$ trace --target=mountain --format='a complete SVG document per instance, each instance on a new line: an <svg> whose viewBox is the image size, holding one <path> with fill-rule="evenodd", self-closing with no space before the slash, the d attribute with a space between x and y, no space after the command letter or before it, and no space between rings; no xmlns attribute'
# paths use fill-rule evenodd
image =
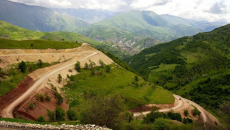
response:
<svg viewBox="0 0 230 130"><path fill-rule="evenodd" d="M37 31L43 31L47 32L56 31L70 31L76 29L80 27L86 26L89 24L88 23L79 19L72 17L64 15L62 15L50 9L42 7L36 6L31 6L19 3L12 2L5 0L1 0L0 3L0 20L6 21L10 23L18 26L24 28Z"/></svg>
<svg viewBox="0 0 230 130"><path fill-rule="evenodd" d="M174 25L178 25L183 24L189 26L193 26L189 21L183 18L171 15L165 14L159 16L161 16L161 17L167 21L168 21L172 24Z"/></svg>
<svg viewBox="0 0 230 130"><path fill-rule="evenodd" d="M189 19L188 20L189 22L196 27L204 31L204 32L208 32L214 30L216 28L220 27L224 25L226 25L229 23L225 22L215 22L201 21L197 21Z"/></svg>
<svg viewBox="0 0 230 130"><path fill-rule="evenodd" d="M165 14L160 16L162 17L167 21L168 21L174 25L183 25L181 24L194 27L199 29L203 31L201 32L208 32L213 30L213 29L229 24L226 22L214 22L202 21L198 21L190 19L187 19L171 15Z"/></svg>
<svg viewBox="0 0 230 130"><path fill-rule="evenodd" d="M144 38L147 38L145 37L156 39L153 41L163 42L170 41L177 38L184 36L188 36L196 34L202 31L192 26L185 25L183 24L175 25L164 19L164 18L157 14L153 12L147 11L139 11L131 10L133 11L129 11L122 13L110 18L80 29L79 29L75 31L79 33L96 40L103 41L112 42L124 45L124 46L133 48L132 45L140 41Z"/></svg>
<svg viewBox="0 0 230 130"><path fill-rule="evenodd" d="M86 21L91 24L94 23L107 19L114 16L115 15L119 14L119 12L111 12L102 10L86 9L82 8L76 9L67 9L57 8L52 9L55 10L55 11L60 13L64 15L70 15L70 16L79 18L85 21Z"/></svg>
<svg viewBox="0 0 230 130"><path fill-rule="evenodd" d="M194 36L184 37L167 43L163 43L144 50L127 60L130 66L150 81L162 86L178 94L188 98L210 109L215 112L217 112L216 109L219 108L219 104L223 103L225 101L229 101L230 97L230 91L229 90L230 86L229 82L230 78L230 52L229 54L230 46L230 25L227 25L216 29L210 32L204 33L200 33Z"/></svg>
<svg viewBox="0 0 230 130"><path fill-rule="evenodd" d="M16 40L42 40L61 41L71 41L83 43L85 42L96 48L102 49L111 53L119 57L120 58L125 58L129 57L129 54L121 49L118 45L110 43L103 42L99 42L95 40L93 40L80 34L69 32L44 32L28 30L11 24L4 21L0 21L0 38Z"/></svg>

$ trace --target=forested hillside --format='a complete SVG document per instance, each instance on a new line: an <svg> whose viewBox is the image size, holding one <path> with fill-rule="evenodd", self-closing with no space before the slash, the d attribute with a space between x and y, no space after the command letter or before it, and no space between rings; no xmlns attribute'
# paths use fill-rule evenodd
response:
<svg viewBox="0 0 230 130"><path fill-rule="evenodd" d="M207 33L200 33L194 36L190 37L185 37L166 43L160 44L150 48L144 50L138 54L127 60L131 67L133 68L150 81L162 86L176 93L193 100L196 102L213 110L219 109L219 104L225 101L230 99L229 92L230 84L227 82L229 81L230 67L230 56L229 52L230 42L230 25L226 25Z"/></svg>

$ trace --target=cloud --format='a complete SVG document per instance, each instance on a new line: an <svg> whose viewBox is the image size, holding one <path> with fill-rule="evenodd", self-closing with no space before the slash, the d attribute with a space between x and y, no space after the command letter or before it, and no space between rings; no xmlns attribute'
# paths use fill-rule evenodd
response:
<svg viewBox="0 0 230 130"><path fill-rule="evenodd" d="M36 5L51 8L80 8L91 9L106 10L110 11L119 12L131 10L152 11L157 13L158 14L168 14L191 19L198 20L217 21L226 19L229 23L230 21L230 0L9 0L11 1L23 3L30 5ZM214 14L216 15L210 15L210 13Z"/></svg>
<svg viewBox="0 0 230 130"><path fill-rule="evenodd" d="M224 1L219 1L221 2L217 2L210 7L211 8L205 11L211 13L216 14L224 14L228 13L228 9L226 3L225 5Z"/></svg>
<svg viewBox="0 0 230 130"><path fill-rule="evenodd" d="M156 1L153 5L154 5L158 6L165 5L170 2L172 1L170 0L160 0Z"/></svg>

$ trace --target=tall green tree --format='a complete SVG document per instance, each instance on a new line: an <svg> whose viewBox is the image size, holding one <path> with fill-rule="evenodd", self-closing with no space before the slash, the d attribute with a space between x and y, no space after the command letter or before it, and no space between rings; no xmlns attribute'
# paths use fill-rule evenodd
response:
<svg viewBox="0 0 230 130"><path fill-rule="evenodd" d="M65 110L59 106L56 106L55 115L56 113L56 120L59 121L65 121Z"/></svg>
<svg viewBox="0 0 230 130"><path fill-rule="evenodd" d="M18 69L20 69L21 72L25 73L26 71L26 67L27 69L26 63L23 61L19 64Z"/></svg>
<svg viewBox="0 0 230 130"><path fill-rule="evenodd" d="M75 70L79 72L81 71L80 62L78 60L77 63L75 65Z"/></svg>

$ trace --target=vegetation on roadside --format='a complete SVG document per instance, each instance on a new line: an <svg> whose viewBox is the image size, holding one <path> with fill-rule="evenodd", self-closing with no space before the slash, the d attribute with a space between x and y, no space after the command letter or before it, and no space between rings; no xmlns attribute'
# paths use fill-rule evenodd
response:
<svg viewBox="0 0 230 130"><path fill-rule="evenodd" d="M41 65L36 64L38 63L24 62L22 60L22 62L16 65L12 65L6 68L2 69L0 67L0 96L1 96L9 92L16 87L17 87L20 82L31 72L37 69L45 67L52 65L48 63L44 63ZM20 72L22 71L22 67L24 72ZM25 64L23 66L20 64Z"/></svg>

